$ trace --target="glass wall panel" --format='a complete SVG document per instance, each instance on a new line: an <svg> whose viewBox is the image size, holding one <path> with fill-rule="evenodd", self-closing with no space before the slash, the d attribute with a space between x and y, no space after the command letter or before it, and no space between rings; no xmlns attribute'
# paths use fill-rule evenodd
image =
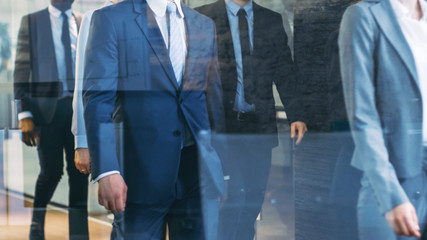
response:
<svg viewBox="0 0 427 240"><path fill-rule="evenodd" d="M369 236L380 231L394 240L395 235L387 223L400 220L395 214L418 214L420 231L424 231L425 178L423 168L423 86L417 79L424 79L424 72L413 66L423 66L423 56L412 49L426 50L425 45L403 40L411 29L399 29L404 13L396 22L394 11L411 1L404 0L375 0L359 3L350 9L340 30L344 11L359 0L123 0L15 0L0 2L0 239L125 239L294 240L389 239ZM427 36L426 24L421 9L427 9L420 0L417 8L420 35ZM381 14L365 17L367 5ZM395 32L386 27L392 23ZM419 225L411 218L412 227ZM402 91L409 95L396 96Z"/></svg>

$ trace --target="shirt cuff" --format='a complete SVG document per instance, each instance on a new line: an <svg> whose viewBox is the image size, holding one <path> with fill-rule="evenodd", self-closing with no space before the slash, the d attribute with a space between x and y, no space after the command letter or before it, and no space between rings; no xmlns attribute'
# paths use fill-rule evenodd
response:
<svg viewBox="0 0 427 240"><path fill-rule="evenodd" d="M82 148L88 148L87 137L86 135L78 135L80 136L75 136L75 149Z"/></svg>
<svg viewBox="0 0 427 240"><path fill-rule="evenodd" d="M106 172L102 174L101 174L95 179L92 180L92 183L97 183L100 179L110 175L117 174L121 175L120 174L120 172L115 170L113 171Z"/></svg>
<svg viewBox="0 0 427 240"><path fill-rule="evenodd" d="M225 177L224 175L224 180L227 181L231 179L230 175L226 175Z"/></svg>
<svg viewBox="0 0 427 240"><path fill-rule="evenodd" d="M27 118L33 118L33 116L31 112L29 111L26 111L22 112L18 114L18 120L20 121Z"/></svg>

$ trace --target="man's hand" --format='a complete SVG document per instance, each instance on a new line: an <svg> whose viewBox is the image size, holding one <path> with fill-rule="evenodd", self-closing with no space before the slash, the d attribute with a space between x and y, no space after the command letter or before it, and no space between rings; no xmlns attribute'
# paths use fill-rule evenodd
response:
<svg viewBox="0 0 427 240"><path fill-rule="evenodd" d="M410 202L406 202L396 207L390 211L386 215L386 219L388 223L393 230L396 234L410 237L414 237L421 238L419 223L418 225L418 220L415 209Z"/></svg>
<svg viewBox="0 0 427 240"><path fill-rule="evenodd" d="M19 129L21 129L22 133L22 140L26 145L31 146L36 146L38 141L39 141L39 137L37 133L34 130L34 124L31 118L26 118L19 121Z"/></svg>
<svg viewBox="0 0 427 240"><path fill-rule="evenodd" d="M300 121L296 121L296 122L291 123L291 129L290 134L291 132L291 138L294 138L296 136L296 132L298 132L298 137L296 142L297 146L301 141L305 132L307 131L307 127L305 123Z"/></svg>
<svg viewBox="0 0 427 240"><path fill-rule="evenodd" d="M90 165L90 158L88 148L79 148L75 150L75 155L74 162L77 169L78 170L82 173L84 174L88 174L91 172Z"/></svg>
<svg viewBox="0 0 427 240"><path fill-rule="evenodd" d="M113 174L102 178L98 182L98 200L99 204L103 206L108 210L118 213L123 212L125 208L127 195L127 186L124 181L120 174Z"/></svg>

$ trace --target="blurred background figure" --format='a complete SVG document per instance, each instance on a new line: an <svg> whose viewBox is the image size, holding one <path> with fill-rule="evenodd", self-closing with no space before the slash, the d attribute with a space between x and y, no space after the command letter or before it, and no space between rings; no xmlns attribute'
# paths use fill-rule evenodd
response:
<svg viewBox="0 0 427 240"><path fill-rule="evenodd" d="M344 100L340 73L337 41L338 31L343 13L348 6L359 1L351 0L305 0L295 1L294 18L294 59L299 71L301 91L301 97L304 101L303 116L310 131L306 134L304 140L295 150L294 170L295 194L295 228L297 240L314 239L320 240L339 239L358 239L356 221L356 204L360 182L360 171L351 166L350 162L353 151L353 144L349 129Z"/></svg>
<svg viewBox="0 0 427 240"><path fill-rule="evenodd" d="M333 156L330 163L335 163L330 190L330 210L332 223L331 234L332 239L341 240L339 239L358 240L356 209L358 194L360 188L361 172L350 165L354 149L354 145L351 134L345 107L339 63L338 40L339 31L335 30L330 36L325 48L327 73L330 132L331 132L330 144L335 147Z"/></svg>
<svg viewBox="0 0 427 240"><path fill-rule="evenodd" d="M40 166L40 171L36 184L30 239L44 239L44 227L46 207L50 200L63 173L64 159L65 154L66 167L69 178L69 231L70 239L88 239L87 202L88 176L77 171L74 165L74 145L73 136L70 130L72 117L72 92L74 88L74 67L77 36L81 18L80 14L71 10L72 0L51 0L50 6L42 10L25 16L22 19L18 37L14 77L14 87L15 99L20 100L18 119L19 119L19 127L22 131L22 139L28 146L37 146Z"/></svg>
<svg viewBox="0 0 427 240"><path fill-rule="evenodd" d="M287 45L288 39L283 27L281 15L261 6L250 0L221 0L195 9L201 13L213 19L216 26L218 46L218 54L223 92L223 101L225 112L227 140L229 154L222 160L228 188L227 196L220 211L219 239L253 239L255 234L255 221L262 208L271 166L272 148L278 145L275 102L273 96L273 83L276 85L291 125L291 137L298 136L297 143L301 142L304 132L308 130L299 117L300 105L297 84L297 72L294 66L290 49Z"/></svg>
<svg viewBox="0 0 427 240"><path fill-rule="evenodd" d="M370 0L358 3L348 8L343 16L339 36L340 63L347 111L355 147L352 165L363 171L357 209L359 236L361 240L382 239L386 240L403 239L419 239L421 230L425 227L427 211L427 94L427 43L427 2L423 0Z"/></svg>
<svg viewBox="0 0 427 240"><path fill-rule="evenodd" d="M11 55L11 49L12 51L11 41L8 29L9 24L7 23L0 23L0 74L4 71L8 69L9 59L10 61Z"/></svg>

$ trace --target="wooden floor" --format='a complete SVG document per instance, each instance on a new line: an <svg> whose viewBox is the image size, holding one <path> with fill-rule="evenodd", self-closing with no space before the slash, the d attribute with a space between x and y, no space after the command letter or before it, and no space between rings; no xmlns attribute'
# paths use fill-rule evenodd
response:
<svg viewBox="0 0 427 240"><path fill-rule="evenodd" d="M45 232L46 240L65 240L69 239L68 234L68 212L58 207L49 206L47 212L46 217ZM0 240L27 240L29 236L29 216L25 211L23 214L15 213L13 217L15 222L28 223L25 225L10 225L6 223L0 224ZM88 221L89 225L90 240L105 240L109 239L111 231L111 222L104 216L102 221L94 217L90 217ZM31 201L25 199L25 206L31 207ZM7 219L7 216L0 216L4 219ZM15 199L18 201L22 201L22 199ZM0 205L4 205L3 201Z"/></svg>
<svg viewBox="0 0 427 240"><path fill-rule="evenodd" d="M68 239L68 219L67 214L61 211L53 210L49 210L46 219L46 225L45 232L47 240L64 240ZM29 225L19 226L7 226L0 226L0 239L9 240L24 240L28 239L29 233ZM102 223L89 220L89 227L90 239L97 240L101 240L108 239L112 228L108 225Z"/></svg>

